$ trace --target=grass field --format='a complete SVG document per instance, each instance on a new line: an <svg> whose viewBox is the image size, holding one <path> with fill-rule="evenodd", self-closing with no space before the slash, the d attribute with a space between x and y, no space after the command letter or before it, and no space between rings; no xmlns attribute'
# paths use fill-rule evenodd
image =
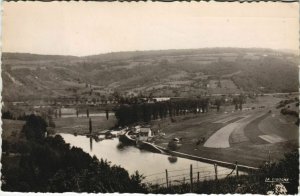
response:
<svg viewBox="0 0 300 196"><path fill-rule="evenodd" d="M70 117L68 118L58 118L54 119L55 126L55 132L60 133L70 133L72 134L76 132L78 134L85 134L89 132L89 118L85 117L78 117L80 118L74 117ZM115 116L110 116L108 120L104 117L99 116L101 117L95 116L97 117L91 117L92 123L92 129L94 133L98 133L101 131L114 127L116 123L116 119Z"/></svg>
<svg viewBox="0 0 300 196"><path fill-rule="evenodd" d="M2 119L2 139L9 140L7 141L13 142L17 141L20 136L22 128L25 123L25 121L15 120Z"/></svg>
<svg viewBox="0 0 300 196"><path fill-rule="evenodd" d="M68 118L54 118L53 120L55 124L55 132L58 133L70 133L72 134L76 132L78 134L85 134L89 132L89 119L86 117L80 117L78 118L74 117L70 117ZM11 142L17 142L20 137L21 132L22 128L25 123L25 121L15 120L11 120L3 119L2 122L3 122L2 127L2 138ZM92 121L92 124L93 132L97 133L104 130L109 129L115 126L116 122L116 119L114 115L111 115L108 120L104 117L100 116L91 117Z"/></svg>
<svg viewBox="0 0 300 196"><path fill-rule="evenodd" d="M153 129L159 129L166 135L156 140L156 144L161 146L166 147L169 141L175 137L182 138L181 147L177 150L180 152L222 161L233 162L237 161L241 164L252 166L258 166L270 159L274 161L281 159L285 153L298 148L298 139L299 137L298 128L295 124L296 118L289 116L284 116L280 114L280 109L276 109L275 105L280 99L269 96L264 96L251 103L245 104L249 107L256 107L252 110L238 111L232 112L232 106L222 108L222 112L211 111L206 114L193 115L176 117L174 123L170 120L156 121L152 124ZM214 137L215 147L205 147L204 144L207 140ZM215 135L225 127L229 127L226 131L225 135ZM221 143L226 143L229 145L220 147ZM196 142L204 138L205 142ZM258 108L261 106L266 106L263 108Z"/></svg>

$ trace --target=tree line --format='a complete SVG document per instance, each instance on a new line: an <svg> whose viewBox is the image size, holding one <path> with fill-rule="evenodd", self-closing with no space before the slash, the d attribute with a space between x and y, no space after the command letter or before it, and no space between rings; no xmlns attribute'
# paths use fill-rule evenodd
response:
<svg viewBox="0 0 300 196"><path fill-rule="evenodd" d="M210 98L204 98L200 99L185 99L169 101L150 103L121 104L115 111L115 115L118 121L118 126L124 126L139 122L149 123L151 120L162 119L169 117L171 118L175 116L184 115L191 113L198 113L202 112L203 113L208 112L210 102ZM220 103L222 102L217 102Z"/></svg>
<svg viewBox="0 0 300 196"><path fill-rule="evenodd" d="M2 117L1 117L2 119L17 120L27 120L29 117L29 115L27 115L24 113L20 115L15 115L8 110L4 111L2 111Z"/></svg>

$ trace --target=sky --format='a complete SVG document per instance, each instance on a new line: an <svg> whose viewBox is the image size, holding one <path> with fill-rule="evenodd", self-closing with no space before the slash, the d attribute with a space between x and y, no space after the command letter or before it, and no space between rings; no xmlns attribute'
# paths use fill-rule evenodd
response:
<svg viewBox="0 0 300 196"><path fill-rule="evenodd" d="M176 2L170 3L148 2L122 2L115 2L111 3L103 2L3 2L2 35L2 52L18 52L44 54L72 55L81 56L112 52L125 51L148 50L179 49L214 47L249 47L299 50L299 3L262 2L256 3L202 2Z"/></svg>

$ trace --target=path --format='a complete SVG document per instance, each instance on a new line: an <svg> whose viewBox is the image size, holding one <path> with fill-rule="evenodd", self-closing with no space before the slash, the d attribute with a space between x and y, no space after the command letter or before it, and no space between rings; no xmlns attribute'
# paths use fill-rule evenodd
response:
<svg viewBox="0 0 300 196"><path fill-rule="evenodd" d="M230 146L230 137L233 132L233 142L242 142L246 140L248 140L247 139L244 134L244 127L251 122L256 119L259 118L265 114L261 114L254 113L254 114L246 116L239 120L228 124L220 129L216 132L204 143L204 147L215 148L229 148Z"/></svg>
<svg viewBox="0 0 300 196"><path fill-rule="evenodd" d="M13 83L20 86L23 85L21 82L17 80L7 72L5 72L8 77L10 78Z"/></svg>

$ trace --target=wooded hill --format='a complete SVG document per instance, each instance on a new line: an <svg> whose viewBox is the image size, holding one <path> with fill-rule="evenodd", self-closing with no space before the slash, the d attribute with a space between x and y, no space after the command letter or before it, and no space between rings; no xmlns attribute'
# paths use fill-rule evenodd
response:
<svg viewBox="0 0 300 196"><path fill-rule="evenodd" d="M172 96L191 97L206 94L231 94L245 92L267 93L272 92L289 92L298 91L298 78L297 55L290 53L266 49L216 48L205 48L203 49L176 50L119 52L82 57L51 55L42 55L18 53L2 53L2 62L3 96L4 100L15 101L25 99L45 98L62 96L92 98L107 98L115 91L125 95L166 96Z"/></svg>

